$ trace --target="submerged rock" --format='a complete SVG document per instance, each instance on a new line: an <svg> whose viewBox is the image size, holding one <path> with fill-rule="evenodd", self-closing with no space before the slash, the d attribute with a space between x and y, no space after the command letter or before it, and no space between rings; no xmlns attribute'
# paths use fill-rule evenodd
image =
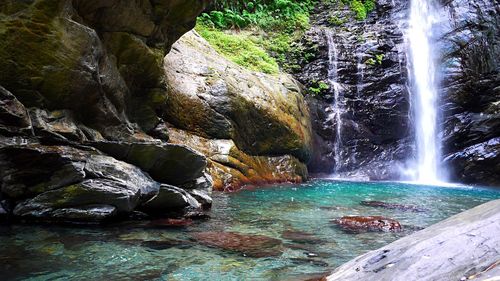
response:
<svg viewBox="0 0 500 281"><path fill-rule="evenodd" d="M397 232L402 231L402 227L398 221L392 219L379 216L365 216L367 217L359 216L344 216L344 217L331 221L338 225L342 229L348 232L361 232L372 231L393 232Z"/></svg>
<svg viewBox="0 0 500 281"><path fill-rule="evenodd" d="M181 246L182 247L186 246L188 242L180 240L172 239L167 239L163 238L162 240L156 240L144 241L139 244L143 247L146 247L155 250L163 250Z"/></svg>
<svg viewBox="0 0 500 281"><path fill-rule="evenodd" d="M296 243L313 244L317 244L325 242L321 239L317 237L310 233L300 231L296 231L288 230L282 233L281 237L284 239L289 240Z"/></svg>
<svg viewBox="0 0 500 281"><path fill-rule="evenodd" d="M363 201L359 204L366 206L382 208L387 209L392 209L404 211L419 212L424 212L428 211L427 209L412 205L406 205L402 204L390 203L378 201Z"/></svg>
<svg viewBox="0 0 500 281"><path fill-rule="evenodd" d="M189 219L176 219L169 218L165 219L159 219L151 221L148 225L148 226L161 227L184 227L192 225L194 223L193 220Z"/></svg>
<svg viewBox="0 0 500 281"><path fill-rule="evenodd" d="M282 253L282 244L281 240L261 235L249 235L232 232L201 232L192 234L192 237L200 243L207 246L240 253L246 256L258 258L261 257L265 257L280 256Z"/></svg>
<svg viewBox="0 0 500 281"><path fill-rule="evenodd" d="M336 269L328 279L329 281L346 280L344 281L365 280L396 281L415 280L429 281L434 280L494 280L500 272L498 266L498 253L500 242L500 199L482 205L452 217L418 232L403 238L381 248L358 257Z"/></svg>

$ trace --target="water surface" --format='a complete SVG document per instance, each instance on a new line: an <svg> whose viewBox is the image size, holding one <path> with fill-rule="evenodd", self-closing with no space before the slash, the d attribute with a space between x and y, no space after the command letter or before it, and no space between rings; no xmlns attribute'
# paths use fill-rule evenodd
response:
<svg viewBox="0 0 500 281"><path fill-rule="evenodd" d="M318 180L300 185L282 185L228 194L215 194L215 201L210 220L197 222L193 225L182 229L174 229L151 227L136 222L104 227L29 226L25 225L0 226L0 280L302 280L310 274L325 273L358 255L385 245L403 236L485 202L500 198L500 191L480 188L422 186L399 183L361 183ZM265 235L283 240L285 247L283 254L277 257L259 258L244 257L240 254L203 246L192 240L189 234L203 231L229 231L247 234ZM381 215L399 220L407 229L401 233L369 233L353 234L346 233L332 225L331 220L345 215ZM376 200L394 203L415 205L428 210L422 213L374 208L360 205L362 200ZM317 241L313 243L298 243L282 238L283 231L300 231L313 234ZM186 241L182 245L164 249L156 249L144 245L143 241L164 241L170 239Z"/></svg>

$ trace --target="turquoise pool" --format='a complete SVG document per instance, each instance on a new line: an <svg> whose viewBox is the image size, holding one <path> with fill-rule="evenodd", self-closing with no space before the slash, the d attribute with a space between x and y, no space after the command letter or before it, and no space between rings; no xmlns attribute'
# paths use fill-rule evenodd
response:
<svg viewBox="0 0 500 281"><path fill-rule="evenodd" d="M401 183L366 183L317 180L301 185L279 185L227 194L214 194L214 204L210 220L200 221L184 228L169 228L152 226L147 222L130 222L102 227L70 227L56 226L0 225L0 280L304 280L316 274L325 274L339 265L364 252L378 248L403 236L487 201L500 198L500 191L492 189L463 187L444 187L424 186ZM206 231L233 232L248 235L262 235L281 240L283 244L279 253L268 257L247 257L238 252L208 247L193 238L193 234ZM406 228L402 233L346 233L329 221L345 215L381 215L398 220ZM363 206L360 201L372 200L417 206L426 211L420 212Z"/></svg>

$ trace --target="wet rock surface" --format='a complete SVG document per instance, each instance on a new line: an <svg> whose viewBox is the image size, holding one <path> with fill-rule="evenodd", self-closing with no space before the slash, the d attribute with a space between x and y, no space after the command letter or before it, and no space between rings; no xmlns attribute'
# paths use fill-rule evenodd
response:
<svg viewBox="0 0 500 281"><path fill-rule="evenodd" d="M356 258L338 268L329 276L327 280L378 280L382 281L413 280L491 280L498 276L498 253L500 245L499 237L500 227L498 223L500 219L500 200L495 200L454 216L444 221L392 243L386 246Z"/></svg>
<svg viewBox="0 0 500 281"><path fill-rule="evenodd" d="M281 156L256 156L250 155L240 150L232 140L221 140L204 138L187 131L171 128L170 135L172 143L184 144L195 149L203 154L207 157L207 171L213 183L214 189L219 190L232 191L237 190L245 186L259 185L286 182L299 183L307 179L308 175L307 167L295 157L289 155ZM208 180L201 179L204 183ZM189 185L184 188L190 189Z"/></svg>
<svg viewBox="0 0 500 281"><path fill-rule="evenodd" d="M189 207L195 209L201 208L201 204L186 191L182 189L176 187L163 184L160 187L157 195L150 200L146 202L142 205L142 209L146 210L146 212L156 213L171 210L177 210Z"/></svg>
<svg viewBox="0 0 500 281"><path fill-rule="evenodd" d="M92 150L84 150L63 146L48 146L35 144L16 146L9 146L0 148L0 176L2 180L1 191L9 201L15 204L13 214L20 217L47 218L82 221L99 221L120 214L131 212L140 204L149 200L158 193L160 185L136 167L108 156L101 155L97 152Z"/></svg>
<svg viewBox="0 0 500 281"><path fill-rule="evenodd" d="M282 253L282 244L281 240L261 235L249 235L232 232L201 232L192 234L192 236L195 240L204 245L242 254L245 256L254 257L267 257L280 256Z"/></svg>
<svg viewBox="0 0 500 281"><path fill-rule="evenodd" d="M134 216L135 210L148 202L148 208L157 212L201 206L198 201L178 186L185 186L193 189L204 206L210 207L211 180L201 181L207 163L204 156L185 146L168 144L168 131L161 117L164 113L161 107L168 95L163 68L163 57L179 37L194 27L197 16L209 1L102 1L39 0L35 1L1 1L0 8L0 58L3 66L0 72L0 197L4 211L16 219L30 218L46 221L100 222L121 217ZM165 184L176 185L166 188Z"/></svg>
<svg viewBox="0 0 500 281"><path fill-rule="evenodd" d="M339 226L342 229L347 232L357 233L362 232L372 231L393 232L397 232L402 231L403 228L399 222L393 219L383 217L379 216L345 216L341 218L333 220L332 222Z"/></svg>
<svg viewBox="0 0 500 281"><path fill-rule="evenodd" d="M500 186L500 174L498 170L500 166L500 150L497 143L500 136L500 109L498 101L500 100L500 39L499 30L500 15L498 3L492 0L480 1L469 1L455 0L446 2L446 8L450 15L450 20L445 28L446 32L439 42L444 51L443 58L444 83L441 91L443 99L441 108L444 112L443 121L444 161L451 169L451 176L453 180L485 185Z"/></svg>
<svg viewBox="0 0 500 281"><path fill-rule="evenodd" d="M203 172L207 164L204 156L197 152L183 145L168 144L162 143L130 143L108 142L99 142L95 143L91 143L91 145L108 154L118 159L137 166L147 173L156 180L163 183L178 185L185 184L198 178L203 176Z"/></svg>
<svg viewBox="0 0 500 281"><path fill-rule="evenodd" d="M308 164L310 172L332 174L365 180L377 180L400 179L398 167L402 167L413 152L412 130L410 120L410 97L406 86L408 79L403 31L404 27L399 25L400 19L404 17L407 10L407 3L399 1L377 1L376 11L370 13L365 21L355 20L349 7L340 3L323 3L315 10L312 21L313 27L307 33L299 45L308 59L298 60L302 69L293 75L309 89L318 88L321 82L329 86L316 95L309 94L307 100L311 112L314 134L314 146L312 161ZM329 60L332 53L337 67L335 71L337 77L330 77L332 64ZM332 34L332 42L328 42L328 33ZM339 149L335 152L335 143L339 143ZM328 79L333 79L336 84L332 84ZM340 125L336 115L340 114Z"/></svg>

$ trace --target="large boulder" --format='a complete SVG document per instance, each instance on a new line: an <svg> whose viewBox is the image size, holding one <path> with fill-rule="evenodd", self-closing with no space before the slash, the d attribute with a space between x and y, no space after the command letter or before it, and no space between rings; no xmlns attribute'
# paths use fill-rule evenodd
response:
<svg viewBox="0 0 500 281"><path fill-rule="evenodd" d="M306 163L309 159L311 152L311 128L308 109L301 94L300 86L287 75L273 76L249 71L231 62L220 55L203 39L196 32L190 32L175 43L172 50L164 59L167 83L171 91L166 104L166 119L176 127L210 139L232 139L238 148L251 155L291 155Z"/></svg>
<svg viewBox="0 0 500 281"><path fill-rule="evenodd" d="M160 189L158 194L150 200L143 204L142 209L152 213L162 213L168 211L177 210L187 208L197 209L201 208L201 204L185 190L178 188L174 186L165 185L161 185Z"/></svg>
<svg viewBox="0 0 500 281"><path fill-rule="evenodd" d="M403 280L496 280L500 271L498 267L498 253L500 249L500 200L496 200L459 214L423 230L401 239L377 250L369 252L339 267L328 277L328 281L341 280L349 281L360 280L398 281Z"/></svg>
<svg viewBox="0 0 500 281"><path fill-rule="evenodd" d="M203 176L203 172L207 164L205 157L198 152L184 145L157 143L131 143L109 142L97 142L90 144L109 155L121 160L139 167L157 181L168 184L178 185L187 183Z"/></svg>
<svg viewBox="0 0 500 281"><path fill-rule="evenodd" d="M139 204L147 202L158 193L160 185L136 167L108 156L102 155L95 151L78 149L66 146L48 146L32 143L32 144L7 146L0 148L0 165L1 191L9 201L15 202L14 215L21 217L89 221L98 221L118 215L132 212Z"/></svg>

